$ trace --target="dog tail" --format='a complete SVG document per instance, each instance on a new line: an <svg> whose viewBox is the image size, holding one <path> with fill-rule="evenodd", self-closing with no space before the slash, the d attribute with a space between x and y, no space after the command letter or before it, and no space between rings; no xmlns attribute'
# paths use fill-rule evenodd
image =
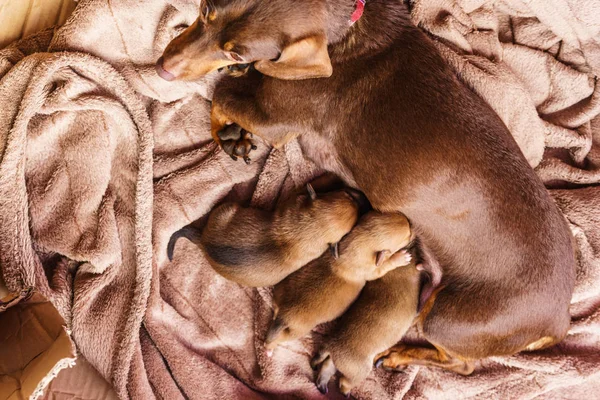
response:
<svg viewBox="0 0 600 400"><path fill-rule="evenodd" d="M269 345L269 344L274 342L279 337L283 330L287 328L287 326L283 321L283 320L277 317L271 324L265 338L265 344Z"/></svg>
<svg viewBox="0 0 600 400"><path fill-rule="evenodd" d="M198 229L190 225L188 225L177 231L172 235L168 243L167 248L167 254L169 261L173 261L173 256L175 245L178 239L182 237L186 238L194 243L199 243L200 239L201 233Z"/></svg>

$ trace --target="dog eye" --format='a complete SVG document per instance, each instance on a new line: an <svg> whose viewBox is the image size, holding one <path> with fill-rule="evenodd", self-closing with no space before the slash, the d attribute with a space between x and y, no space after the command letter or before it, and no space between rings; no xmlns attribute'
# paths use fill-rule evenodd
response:
<svg viewBox="0 0 600 400"><path fill-rule="evenodd" d="M226 56L231 60L236 62L240 62L240 63L244 62L244 58L242 57L238 54L234 52L225 52Z"/></svg>

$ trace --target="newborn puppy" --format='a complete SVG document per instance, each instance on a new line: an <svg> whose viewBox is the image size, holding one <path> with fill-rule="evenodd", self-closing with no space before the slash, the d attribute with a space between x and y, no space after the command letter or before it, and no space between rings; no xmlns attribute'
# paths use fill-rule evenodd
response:
<svg viewBox="0 0 600 400"><path fill-rule="evenodd" d="M329 379L339 370L341 375L339 382L340 391L347 396L353 388L365 379L373 367L374 357L399 342L412 324L417 314L421 278L421 274L414 262L408 266L391 271L380 279L367 283L357 300L341 318L331 338L325 343L311 362L311 367L319 370L316 383L320 393L326 393Z"/></svg>
<svg viewBox="0 0 600 400"><path fill-rule="evenodd" d="M366 200L359 192L349 189L323 193L318 196L310 184L306 186L309 193L296 196L272 212L242 206L236 203L224 203L212 211L201 234L197 229L189 226L172 235L167 249L168 257L172 260L175 243L179 237L185 237L197 244L202 248L212 268L223 277L243 285L253 287L270 286L278 283L287 276L321 255L330 247L335 250L339 241L350 231L357 221L360 208Z"/></svg>
<svg viewBox="0 0 600 400"><path fill-rule="evenodd" d="M332 254L327 253L285 279L275 286L273 294L274 312L274 319L267 333L265 342L268 356L279 343L302 337L319 324L333 320L341 315L358 296L367 281L378 279L394 268L408 264L411 258L408 252L401 250L411 242L411 232L408 220L400 213L382 213L371 211L363 216L357 225L339 244L339 258L335 259Z"/></svg>

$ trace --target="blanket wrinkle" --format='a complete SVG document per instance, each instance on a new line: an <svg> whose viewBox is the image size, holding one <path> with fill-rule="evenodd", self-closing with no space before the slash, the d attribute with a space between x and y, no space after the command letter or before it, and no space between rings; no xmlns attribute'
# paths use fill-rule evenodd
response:
<svg viewBox="0 0 600 400"><path fill-rule="evenodd" d="M260 142L250 166L232 160L212 142L209 129L210 98L218 73L196 82L166 82L157 76L153 65L168 42L197 17L199 0L81 0L64 27L43 31L0 51L0 270L9 290L22 294L34 288L49 298L63 316L80 353L114 386L120 398L217 399L324 398L316 389L308 362L315 348L329 333L330 324L318 328L313 335L279 348L271 359L265 356L263 338L272 315L270 288L246 289L221 277L211 269L202 252L190 241L178 240L173 263L166 258L166 245L173 232L190 223L200 227L213 206L227 200L270 210L323 171L304 157L296 140L277 151ZM412 20L435 38L436 45L459 79L491 105L509 129L526 158L544 182L571 226L577 251L577 283L571 306L572 328L563 342L551 349L479 361L475 373L467 378L413 365L400 374L377 370L352 394L359 399L529 398L581 398L600 389L600 164L600 19L600 0L410 0ZM415 329L406 340L420 340Z"/></svg>

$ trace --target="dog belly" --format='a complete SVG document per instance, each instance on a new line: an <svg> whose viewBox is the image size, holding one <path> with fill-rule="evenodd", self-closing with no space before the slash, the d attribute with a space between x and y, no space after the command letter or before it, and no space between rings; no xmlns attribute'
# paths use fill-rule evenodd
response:
<svg viewBox="0 0 600 400"><path fill-rule="evenodd" d="M357 184L350 170L340 162L338 153L332 140L315 133L305 133L299 137L298 141L305 156L315 163L319 167L338 176L350 187L357 188Z"/></svg>

